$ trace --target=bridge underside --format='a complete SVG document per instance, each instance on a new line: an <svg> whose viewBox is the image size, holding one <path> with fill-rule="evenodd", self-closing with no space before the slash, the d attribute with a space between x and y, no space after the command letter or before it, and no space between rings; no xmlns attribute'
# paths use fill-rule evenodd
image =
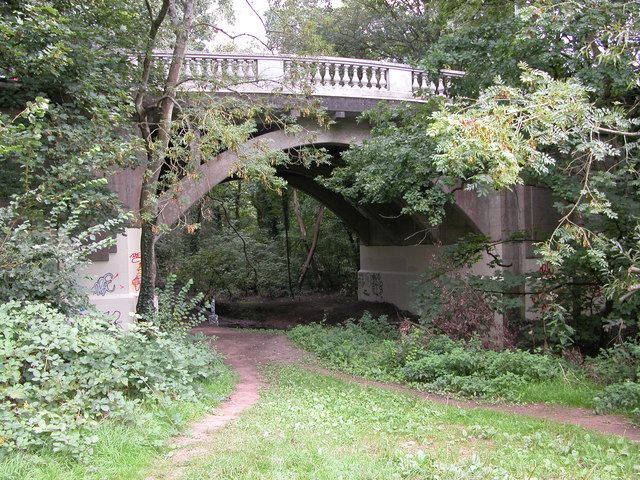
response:
<svg viewBox="0 0 640 480"><path fill-rule="evenodd" d="M411 310L411 285L438 255L443 245L454 243L463 235L470 232L482 233L494 239L505 238L512 232L525 230L543 232L551 227L555 218L551 211L551 199L545 190L534 187L520 187L514 191L479 198L472 192L456 191L456 204L449 207L443 224L436 228L430 227L423 217L398 214L402 208L401 203L365 204L354 202L323 186L318 178L330 175L332 166L340 161L340 152L352 145L362 143L369 135L368 127L354 122L353 112L349 112L328 130L309 127L302 133L292 136L282 131L271 131L251 139L236 152L226 151L200 165L197 176L182 179L175 195L161 196L161 222L172 226L200 199L216 185L233 179L232 173L238 163L251 158L253 149L264 149L265 145L274 150L292 151L303 146L313 145L326 148L334 158L333 164L307 168L295 164L279 167L276 172L291 185L315 198L336 214L360 238L360 269L358 275L358 297L363 300L392 303L402 310ZM90 268L87 286L93 290L92 300L102 309L110 312L125 324L135 306L140 277L139 264L139 231L128 228L127 238L119 238L117 252L105 253ZM138 211L142 169L129 169L118 172L109 179L109 184L124 204L134 211ZM499 246L499 252L511 271L521 272L535 267L530 242ZM476 274L489 274L485 262L480 262L471 269ZM364 106L354 105L352 109L356 110Z"/></svg>

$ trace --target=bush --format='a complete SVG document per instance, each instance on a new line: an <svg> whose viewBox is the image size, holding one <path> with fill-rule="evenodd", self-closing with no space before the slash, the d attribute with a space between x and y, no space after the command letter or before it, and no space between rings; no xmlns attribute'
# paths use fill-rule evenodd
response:
<svg viewBox="0 0 640 480"><path fill-rule="evenodd" d="M329 361L331 365L357 375L372 376L383 379L392 379L397 372L399 360L396 341L399 333L388 323L386 315L375 319L369 312L365 312L358 324L353 318L347 321L344 326L325 328L319 324L301 325L296 327L289 332L289 337L298 345L305 349L313 352L319 357Z"/></svg>
<svg viewBox="0 0 640 480"><path fill-rule="evenodd" d="M628 381L627 382L614 384L606 387L602 393L595 398L596 410L599 413L603 413L619 411L630 411L635 421L640 423L640 383Z"/></svg>
<svg viewBox="0 0 640 480"><path fill-rule="evenodd" d="M300 346L315 353L331 365L352 373L384 380L392 379L414 383L420 383L422 387L432 391L458 393L469 396L502 397L511 397L519 385L562 378L563 368L562 360L549 356L521 351L493 351L482 348L480 340L462 341L453 340L445 335L425 336L421 330L415 330L401 338L395 328L387 323L385 316L375 319L366 313L358 324L350 320L344 326L325 328L317 324L296 327L289 333L292 340Z"/></svg>
<svg viewBox="0 0 640 480"><path fill-rule="evenodd" d="M167 277L164 287L156 289L156 295L158 299L158 310L151 315L147 320L158 326L160 330L171 333L186 333L192 328L206 321L206 316L205 311L201 304L205 294L199 293L190 298L188 294L194 280L189 279L180 289L176 285L177 276L172 274Z"/></svg>
<svg viewBox="0 0 640 480"><path fill-rule="evenodd" d="M640 378L640 344L633 342L624 342L613 347L602 351L599 356L589 360L587 364L596 380L606 384L612 384L621 383L626 381L637 382Z"/></svg>
<svg viewBox="0 0 640 480"><path fill-rule="evenodd" d="M182 399L194 398L198 393L198 381L219 373L220 359L207 345L185 335L164 333L152 325L133 326L128 332L113 326L98 313L68 317L46 304L31 302L10 302L0 306L0 449L0 453L18 449L51 448L55 451L67 451L78 457L90 453L92 444L97 440L92 434L97 421L108 416L126 420L134 403L161 395Z"/></svg>
<svg viewBox="0 0 640 480"><path fill-rule="evenodd" d="M458 342L438 336L427 342L422 350L418 350L408 357L402 370L404 379L410 382L424 383L428 389L458 393L470 396L509 396L515 387L528 383L560 378L563 372L560 360L549 356L521 351L497 351L481 349L477 344L466 342Z"/></svg>

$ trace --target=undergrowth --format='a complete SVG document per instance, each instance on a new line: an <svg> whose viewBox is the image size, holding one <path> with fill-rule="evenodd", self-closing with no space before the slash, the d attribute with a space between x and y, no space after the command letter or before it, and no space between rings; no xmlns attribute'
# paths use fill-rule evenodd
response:
<svg viewBox="0 0 640 480"><path fill-rule="evenodd" d="M201 384L198 398L187 401L173 399L163 396L137 404L133 407L131 419L124 421L113 418L106 418L97 423L93 432L97 439L93 453L88 461L78 462L68 454L44 450L28 452L15 452L0 461L0 480L140 480L147 478L146 470L156 462L161 454L167 451L167 439L186 429L190 423L205 415L229 395L233 388L235 381L234 375L227 367L222 366L218 376Z"/></svg>
<svg viewBox="0 0 640 480"><path fill-rule="evenodd" d="M298 346L314 353L331 367L368 378L406 383L428 391L480 398L530 403L549 403L591 408L595 408L600 412L624 412L639 419L640 389L636 382L640 348L628 344L611 349L580 367L556 356L519 350L494 351L483 348L478 340L453 340L444 335L425 334L422 329L414 329L402 336L383 316L376 319L367 313L357 322L351 319L342 326L328 327L318 324L296 326L288 335Z"/></svg>
<svg viewBox="0 0 640 480"><path fill-rule="evenodd" d="M223 365L220 357L203 341L177 331L163 331L151 323L140 322L126 330L112 325L99 313L67 315L46 304L33 302L10 302L0 306L0 458L16 452L52 451L67 454L79 459L87 459L100 438L94 433L101 420L109 418L127 423L136 421L136 408L142 403L162 399L193 401L202 393L201 384L216 378L221 374Z"/></svg>

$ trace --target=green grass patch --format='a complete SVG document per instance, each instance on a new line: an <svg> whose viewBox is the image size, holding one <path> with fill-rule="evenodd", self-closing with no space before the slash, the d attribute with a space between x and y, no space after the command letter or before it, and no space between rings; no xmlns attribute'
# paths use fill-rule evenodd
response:
<svg viewBox="0 0 640 480"><path fill-rule="evenodd" d="M204 395L196 402L176 401L162 398L155 402L147 402L136 407L131 417L136 419L128 423L108 419L101 422L96 432L99 439L92 456L84 462L79 462L67 454L48 452L37 454L10 454L0 462L0 480L16 480L21 479L38 480L132 480L145 478L144 472L163 452L167 451L167 439L188 427L189 423L203 416L230 394L235 383L235 376L228 367L224 367L221 376L203 385Z"/></svg>
<svg viewBox="0 0 640 480"><path fill-rule="evenodd" d="M515 387L512 393L512 398L520 402L527 403L543 403L585 408L590 409L594 409L594 396L603 389L589 380L571 379L556 379L552 380L530 383Z"/></svg>
<svg viewBox="0 0 640 480"><path fill-rule="evenodd" d="M157 479L166 478L167 471L184 480L240 480L311 479L315 480L364 479L551 479L565 478L599 480L640 478L640 446L619 438L601 435L576 427L486 410L464 410L434 403L415 397L372 387L366 387L292 367L278 366L266 370L271 386L264 394L258 405L220 432L207 446L208 452L178 469L167 461L154 474Z"/></svg>

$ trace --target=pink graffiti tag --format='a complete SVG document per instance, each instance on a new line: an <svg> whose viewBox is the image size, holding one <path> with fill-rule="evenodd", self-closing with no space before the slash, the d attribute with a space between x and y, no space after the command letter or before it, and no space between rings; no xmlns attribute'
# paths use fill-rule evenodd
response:
<svg viewBox="0 0 640 480"><path fill-rule="evenodd" d="M140 289L142 272L141 257L141 252L134 252L129 255L130 260L132 264L136 264L137 266L135 275L131 282L132 287L137 293Z"/></svg>

